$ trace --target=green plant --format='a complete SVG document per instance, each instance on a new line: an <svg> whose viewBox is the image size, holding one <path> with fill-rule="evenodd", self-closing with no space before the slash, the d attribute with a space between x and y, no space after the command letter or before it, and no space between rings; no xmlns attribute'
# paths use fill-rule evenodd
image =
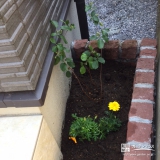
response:
<svg viewBox="0 0 160 160"><path fill-rule="evenodd" d="M105 139L107 135L108 134L113 131L117 131L121 125L121 121L114 115L112 111L107 111L105 112L106 116L102 116L104 117L98 119L97 116L93 118L89 117L91 116L85 117L79 117L75 114L72 114L72 116L75 120L71 124L69 133L70 139L74 140L77 144L76 138L78 137L81 140L86 140L90 141L93 140L95 141L99 139ZM114 102L110 102L108 107L110 107L111 104L110 103L113 105ZM116 104L118 105L115 107L119 107L120 109L120 106L117 101ZM117 109L116 111L118 111Z"/></svg>
<svg viewBox="0 0 160 160"><path fill-rule="evenodd" d="M51 21L51 23L56 29L56 31L55 32L51 34L50 42L54 44L54 47L53 45L52 50L55 54L55 64L56 66L59 62L60 64L60 69L64 72L65 72L67 77L71 77L72 71L73 73L73 67L74 69L75 65L72 58L70 58L65 55L67 55L66 53L71 51L65 47L64 46L62 43L57 43L56 38L59 39L57 38L61 39L66 45L68 43L66 39L63 35L63 32L71 31L76 28L75 27L74 24L70 24L68 20L63 22L64 23L61 27L60 29L57 21Z"/></svg>
<svg viewBox="0 0 160 160"><path fill-rule="evenodd" d="M99 122L99 129L101 133L100 134L100 139L104 139L109 132L113 131L117 131L121 125L121 121L117 118L116 117L112 112L107 111L105 112L106 116L105 116L101 118L100 117L98 124Z"/></svg>
<svg viewBox="0 0 160 160"><path fill-rule="evenodd" d="M83 74L85 74L87 70L91 76L90 70L94 69L98 69L99 67L99 63L101 64L100 67L100 75L101 93L101 97L102 95L102 64L106 63L105 62L104 58L102 56L102 49L104 48L104 44L108 42L108 33L109 29L105 28L103 30L103 25L100 21L98 15L96 14L95 7L94 8L93 3L89 3L89 4L85 6L85 11L88 12L90 19L98 28L99 31L100 29L100 32L98 32L90 37L90 40L95 40L97 41L97 45L100 50L100 53L98 53L93 49L91 45L89 45L86 51L82 53L81 58L81 62L80 73ZM92 76L91 79L92 81Z"/></svg>
<svg viewBox="0 0 160 160"><path fill-rule="evenodd" d="M75 66L75 65L72 58L67 57L67 53L71 51L70 50L66 48L63 44L64 43L59 43L58 44L57 39L59 39L66 44L68 43L64 35L63 36L64 32L72 31L75 27L74 24L69 24L71 23L67 20L68 21L63 21L63 24L60 28L57 21L51 21L51 23L55 28L55 32L51 33L50 41L53 45L52 50L55 54L54 58L55 62L54 64L56 65L60 63L60 69L65 73L66 77L71 77L72 73L77 80L82 90L87 97L93 100L86 92L83 86L78 77L75 73L73 69Z"/></svg>
<svg viewBox="0 0 160 160"><path fill-rule="evenodd" d="M96 40L97 42L98 47L99 49L103 49L105 43L107 43L109 39L108 40L108 35L109 29L107 28L103 28L103 26L102 22L100 22L98 15L99 14L96 14L95 8L92 2L89 3L89 4L85 6L85 11L89 13L88 14L90 18L90 19L97 27L99 31L100 32L98 32L90 37L90 40Z"/></svg>
<svg viewBox="0 0 160 160"><path fill-rule="evenodd" d="M88 71L89 68L90 69L98 69L99 67L99 63L100 63L104 64L105 62L104 58L101 57L100 53L96 52L92 47L91 45L90 47L89 45L88 50L86 50L86 51L82 53L81 57L82 63L81 61L80 73L82 74L86 73L86 67Z"/></svg>
<svg viewBox="0 0 160 160"><path fill-rule="evenodd" d="M95 122L96 116L94 119L89 116L87 117L77 117L77 115L76 114L72 114L72 116L75 120L73 121L71 126L70 128L69 135L72 137L79 137L80 140L85 140L85 139L89 141L94 140L96 141L98 139L100 132L98 124Z"/></svg>
<svg viewBox="0 0 160 160"><path fill-rule="evenodd" d="M63 24L60 28L57 21L51 21L51 24L55 27L55 31L51 35L50 42L54 44L53 48L52 46L52 50L55 54L55 58L54 56L55 63L54 64L56 65L60 63L60 69L64 72L67 77L71 77L72 73L80 85L81 88L85 95L89 98L93 100L98 100L101 98L93 99L90 94L89 96L89 90L88 93L86 92L87 86L81 83L79 79L75 73L73 69L75 65L72 58L67 57L67 52L71 51L62 44L64 43L59 43L58 44L57 39L59 39L66 44L68 43L64 35L64 32L72 31L75 27L74 24L69 24L71 23L67 20L68 21L63 21ZM83 74L87 72L85 71L88 71L90 75L92 83L93 83L91 74L90 70L94 70L99 68L99 64L101 64L100 74L101 94L102 97L102 66L105 62L104 58L102 56L102 47L103 49L105 43L108 42L108 29L102 29L103 24L99 21L99 18L95 11L94 7L93 7L92 3L88 3L90 4L85 6L87 7L85 8L86 12L90 12L90 16L95 25L99 26L100 30L101 28L101 33L97 32L96 34L91 36L91 40L97 40L97 44L99 49L101 49L101 53L96 52L93 48L89 45L86 51L82 53L81 58L81 62L80 73Z"/></svg>
<svg viewBox="0 0 160 160"><path fill-rule="evenodd" d="M71 77L72 73L77 80L82 90L87 97L93 100L90 96L91 95L87 94L83 86L78 77L75 73L73 69L75 66L75 65L72 58L68 57L67 58L67 53L71 51L65 47L62 43L57 42L57 39L59 39L66 44L68 43L64 35L63 36L64 32L72 31L75 27L74 24L69 24L71 23L67 20L68 21L63 21L63 24L60 28L57 21L51 21L51 23L55 28L55 32L51 33L50 42L53 44L52 51L55 54L54 59L55 63L54 64L56 65L60 63L60 69L64 72L67 77Z"/></svg>

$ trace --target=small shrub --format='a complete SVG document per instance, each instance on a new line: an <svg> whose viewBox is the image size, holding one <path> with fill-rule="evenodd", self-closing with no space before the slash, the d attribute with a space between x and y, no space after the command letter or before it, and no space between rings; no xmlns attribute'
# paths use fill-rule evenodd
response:
<svg viewBox="0 0 160 160"><path fill-rule="evenodd" d="M113 131L117 131L121 125L121 121L114 115L112 111L106 111L105 113L106 115L98 120L97 117L91 118L90 116L86 117L79 117L75 114L72 114L72 116L75 120L72 122L69 133L69 139L71 139L76 143L77 143L76 139L77 137L81 140L86 140L90 141L93 140L95 141L99 139L105 139L107 135L108 134ZM119 103L115 101L114 102L110 102L108 107L110 108L111 104L113 105L114 103L115 107L118 107L116 111L118 111L120 107Z"/></svg>
<svg viewBox="0 0 160 160"><path fill-rule="evenodd" d="M93 140L95 141L99 138L100 132L99 127L97 123L96 121L95 123L96 116L94 119L89 116L87 117L77 117L77 115L76 114L72 114L72 116L75 120L73 121L71 126L70 128L69 135L72 137L79 137L80 140L85 140L85 139L89 141Z"/></svg>
<svg viewBox="0 0 160 160"><path fill-rule="evenodd" d="M118 131L118 130L121 125L121 121L117 118L116 117L112 112L107 111L105 112L107 116L105 116L101 118L100 117L98 124L99 122L99 129L101 133L100 135L100 139L105 139L107 134L112 131Z"/></svg>

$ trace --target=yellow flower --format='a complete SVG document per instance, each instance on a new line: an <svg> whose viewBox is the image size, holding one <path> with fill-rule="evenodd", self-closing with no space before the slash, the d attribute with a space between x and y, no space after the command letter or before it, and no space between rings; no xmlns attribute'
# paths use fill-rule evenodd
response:
<svg viewBox="0 0 160 160"><path fill-rule="evenodd" d="M70 139L75 143L77 143L76 138L74 137L69 137L69 139Z"/></svg>
<svg viewBox="0 0 160 160"><path fill-rule="evenodd" d="M109 108L109 110L118 111L120 108L120 106L118 102L114 101L115 102L110 102L108 106Z"/></svg>

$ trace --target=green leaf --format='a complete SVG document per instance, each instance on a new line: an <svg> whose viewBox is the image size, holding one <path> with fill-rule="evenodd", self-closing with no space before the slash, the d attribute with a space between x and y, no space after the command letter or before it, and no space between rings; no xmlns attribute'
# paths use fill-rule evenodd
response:
<svg viewBox="0 0 160 160"><path fill-rule="evenodd" d="M106 42L108 42L109 38L108 40L108 36L104 36L102 35L103 40Z"/></svg>
<svg viewBox="0 0 160 160"><path fill-rule="evenodd" d="M57 46L53 46L52 48L52 52L56 53L58 51Z"/></svg>
<svg viewBox="0 0 160 160"><path fill-rule="evenodd" d="M58 51L62 52L60 51L63 51L64 47L63 48L63 44L60 43L57 45Z"/></svg>
<svg viewBox="0 0 160 160"><path fill-rule="evenodd" d="M92 66L93 69L98 69L99 66L98 61L93 61Z"/></svg>
<svg viewBox="0 0 160 160"><path fill-rule="evenodd" d="M95 10L94 9L91 13L91 17L95 16L96 12L95 14Z"/></svg>
<svg viewBox="0 0 160 160"><path fill-rule="evenodd" d="M80 72L81 74L85 74L86 72L86 68L83 66L80 67Z"/></svg>
<svg viewBox="0 0 160 160"><path fill-rule="evenodd" d="M100 57L100 53L96 53L96 57Z"/></svg>
<svg viewBox="0 0 160 160"><path fill-rule="evenodd" d="M90 38L90 40L97 40L97 36L96 35L92 35Z"/></svg>
<svg viewBox="0 0 160 160"><path fill-rule="evenodd" d="M60 35L60 37L64 42L66 45L68 43L66 39L63 35Z"/></svg>
<svg viewBox="0 0 160 160"><path fill-rule="evenodd" d="M75 25L73 24L70 25L71 30L74 29L75 29Z"/></svg>
<svg viewBox="0 0 160 160"><path fill-rule="evenodd" d="M74 62L67 62L68 65L72 68L76 67L75 66Z"/></svg>
<svg viewBox="0 0 160 160"><path fill-rule="evenodd" d="M90 51L86 50L87 51L82 52L87 55L88 58L90 55Z"/></svg>
<svg viewBox="0 0 160 160"><path fill-rule="evenodd" d="M50 42L54 44L56 44L56 43L55 39L51 38L50 37Z"/></svg>
<svg viewBox="0 0 160 160"><path fill-rule="evenodd" d="M64 55L66 54L62 54L60 55L59 56L61 61L63 61L66 56Z"/></svg>
<svg viewBox="0 0 160 160"><path fill-rule="evenodd" d="M66 58L65 60L68 62L73 62L73 59L71 58Z"/></svg>
<svg viewBox="0 0 160 160"><path fill-rule="evenodd" d="M85 53L82 53L81 58L82 61L86 61L88 57Z"/></svg>
<svg viewBox="0 0 160 160"><path fill-rule="evenodd" d="M91 5L87 5L86 4L85 9L86 12L90 10L91 9Z"/></svg>
<svg viewBox="0 0 160 160"><path fill-rule="evenodd" d="M105 62L104 58L100 57L98 58L98 62L99 62L103 64L105 63Z"/></svg>
<svg viewBox="0 0 160 160"><path fill-rule="evenodd" d="M99 39L98 42L98 48L101 49L104 47L104 41L101 39Z"/></svg>
<svg viewBox="0 0 160 160"><path fill-rule="evenodd" d="M58 22L57 21L53 21L52 19L51 24L54 25L57 29L58 25Z"/></svg>
<svg viewBox="0 0 160 160"><path fill-rule="evenodd" d="M56 58L55 56L55 60L54 64L57 65L60 61L60 57L58 55Z"/></svg>
<svg viewBox="0 0 160 160"><path fill-rule="evenodd" d="M66 20L65 23L67 26L69 24L69 20Z"/></svg>
<svg viewBox="0 0 160 160"><path fill-rule="evenodd" d="M69 77L67 78L71 77L71 72L69 71L66 72L66 77Z"/></svg>
<svg viewBox="0 0 160 160"><path fill-rule="evenodd" d="M92 69L93 69L92 65L93 61L89 61L88 64L89 64L89 68Z"/></svg>
<svg viewBox="0 0 160 160"><path fill-rule="evenodd" d="M91 61L89 62L93 61L93 57L91 55L88 59L88 62Z"/></svg>
<svg viewBox="0 0 160 160"><path fill-rule="evenodd" d="M108 37L108 31L105 30L107 29L102 29L104 30L101 30L102 35L106 36L107 35Z"/></svg>
<svg viewBox="0 0 160 160"><path fill-rule="evenodd" d="M51 36L57 36L59 34L55 33L52 33Z"/></svg>
<svg viewBox="0 0 160 160"><path fill-rule="evenodd" d="M102 32L102 37L106 43L107 41L108 43L108 31L105 29L104 29L100 32Z"/></svg>
<svg viewBox="0 0 160 160"><path fill-rule="evenodd" d="M60 28L63 30L70 30L70 27L66 25L65 25Z"/></svg>
<svg viewBox="0 0 160 160"><path fill-rule="evenodd" d="M94 15L96 16L93 16L94 23L95 22L99 22L99 20L98 16Z"/></svg>
<svg viewBox="0 0 160 160"><path fill-rule="evenodd" d="M61 63L60 66L60 67L62 71L66 71L67 69L67 65L65 63Z"/></svg>
<svg viewBox="0 0 160 160"><path fill-rule="evenodd" d="M90 45L88 46L90 51L92 52L93 51L93 47Z"/></svg>

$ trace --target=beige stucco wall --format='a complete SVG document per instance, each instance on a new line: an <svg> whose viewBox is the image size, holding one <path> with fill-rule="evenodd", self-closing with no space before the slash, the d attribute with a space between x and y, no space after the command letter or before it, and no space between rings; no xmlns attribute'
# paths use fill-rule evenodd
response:
<svg viewBox="0 0 160 160"><path fill-rule="evenodd" d="M43 119L39 134L36 147L35 148L35 149L32 160L62 160L63 158L63 156L60 149L55 140L49 128L47 123L46 123L45 119Z"/></svg>
<svg viewBox="0 0 160 160"><path fill-rule="evenodd" d="M60 147L61 137L61 131L64 118L66 105L67 99L69 95L69 85L71 81L71 79L67 78L64 74L60 69L58 65L56 65L55 67L54 65L52 72L46 97L44 105L42 107L38 107L20 108L8 107L10 108L0 108L0 116L5 116L28 115L43 114L43 116L48 125L53 136L58 146ZM65 36L69 43L68 42L68 47L70 47L71 42L76 39L80 39L80 34L76 9L76 7L74 1L72 1L70 7L69 12L67 17L70 21L70 22L75 24L76 28L73 32L69 32L65 34ZM72 54L68 54L69 57Z"/></svg>

